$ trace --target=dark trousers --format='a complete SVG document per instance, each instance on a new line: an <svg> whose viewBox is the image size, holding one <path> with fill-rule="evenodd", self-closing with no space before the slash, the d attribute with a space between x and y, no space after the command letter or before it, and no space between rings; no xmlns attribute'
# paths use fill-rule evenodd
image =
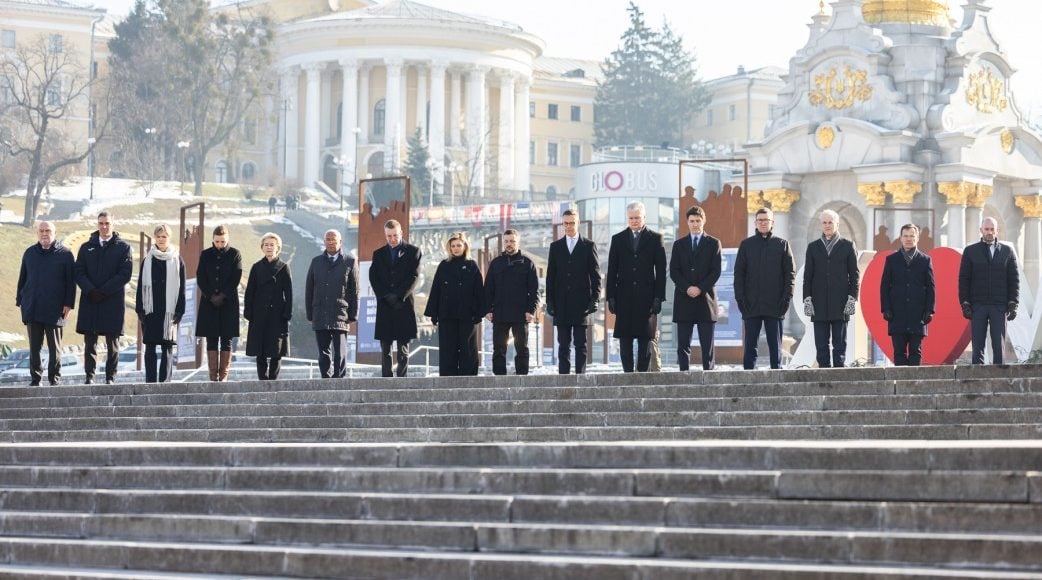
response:
<svg viewBox="0 0 1042 580"><path fill-rule="evenodd" d="M347 332L338 330L315 330L319 354L319 365L321 376L325 378L346 378L347 340Z"/></svg>
<svg viewBox="0 0 1042 580"><path fill-rule="evenodd" d="M387 341L381 340L381 367L382 377L391 377L395 376L392 372L392 357L391 353L393 344L397 342L397 349L395 349L394 362L396 362L396 371L398 377L403 377L407 374L409 354L409 341Z"/></svg>
<svg viewBox="0 0 1042 580"><path fill-rule="evenodd" d="M894 366L920 366L922 358L922 346L923 336L914 334L902 334L891 335L894 352Z"/></svg>
<svg viewBox="0 0 1042 580"><path fill-rule="evenodd" d="M984 351L989 330L992 343L992 364L1003 364L1003 349L1006 332L1006 305L972 305L971 329L972 359L973 364L985 364Z"/></svg>
<svg viewBox="0 0 1042 580"><path fill-rule="evenodd" d="M744 348L743 366L746 370L755 368L758 355L757 347L761 326L764 330L769 353L770 369L781 369L781 357L782 319L770 317L751 317L744 319L744 336L743 340Z"/></svg>
<svg viewBox="0 0 1042 580"><path fill-rule="evenodd" d="M167 382L171 380L173 372L173 343L162 343L160 344L146 344L144 356L145 376L146 383ZM157 361L157 346L161 350Z"/></svg>
<svg viewBox="0 0 1042 580"><path fill-rule="evenodd" d="M587 325L559 325L557 330L559 374L570 374L570 350L573 343L575 348L575 374L584 374L587 360Z"/></svg>
<svg viewBox="0 0 1042 580"><path fill-rule="evenodd" d="M30 377L32 385L39 385L42 377L42 349L45 339L48 347L48 366L47 375L50 383L54 384L60 381L61 375L62 327L45 325L40 323L31 322L26 325L29 338L30 360Z"/></svg>
<svg viewBox="0 0 1042 580"><path fill-rule="evenodd" d="M206 351L213 351L230 352L232 349L232 337L215 336L206 336Z"/></svg>
<svg viewBox="0 0 1042 580"><path fill-rule="evenodd" d="M714 348L715 322L697 322L697 329L702 361L703 370L712 370L715 366L715 352ZM688 371L691 355L691 340L696 322L677 322L677 349L679 370Z"/></svg>
<svg viewBox="0 0 1042 580"><path fill-rule="evenodd" d="M494 375L505 375L507 371L506 362L506 356L509 335L513 335L514 340L515 356L514 362L516 375L527 375L529 369L528 324L525 320L519 322L507 323L493 322L493 347L492 366Z"/></svg>
<svg viewBox="0 0 1042 580"><path fill-rule="evenodd" d="M819 368L840 367L845 367L845 357L847 345L846 338L847 321L840 320L836 321L814 321L816 356ZM829 349L830 337L832 346L831 357Z"/></svg>
<svg viewBox="0 0 1042 580"><path fill-rule="evenodd" d="M281 357L271 357L257 356L256 361L258 376L259 380L277 380L281 366Z"/></svg>
<svg viewBox="0 0 1042 580"><path fill-rule="evenodd" d="M96 334L84 334L85 343L84 350L84 368L86 380L91 381L93 379L97 365L97 343L100 335ZM104 335L107 351L105 365L105 376L108 381L114 380L117 372L119 351L118 340L119 336L115 334Z"/></svg>
<svg viewBox="0 0 1042 580"><path fill-rule="evenodd" d="M439 352L439 376L458 376L477 375L476 333L477 325L470 320L460 319L441 319L438 326Z"/></svg>
<svg viewBox="0 0 1042 580"><path fill-rule="evenodd" d="M620 338L620 356L624 372L629 373L634 372L634 360L633 341L637 340L637 349L636 372L647 372L650 364L650 351L649 347L650 337L628 337L626 338Z"/></svg>

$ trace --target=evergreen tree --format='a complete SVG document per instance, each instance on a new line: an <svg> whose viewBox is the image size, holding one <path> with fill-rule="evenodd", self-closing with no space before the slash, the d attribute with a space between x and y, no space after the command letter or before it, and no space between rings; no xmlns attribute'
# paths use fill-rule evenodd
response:
<svg viewBox="0 0 1042 580"><path fill-rule="evenodd" d="M430 160L429 151L423 137L422 129L417 128L407 141L407 158L403 168L403 173L411 179L412 204L416 205L428 199L431 192L431 183L432 175L428 164Z"/></svg>

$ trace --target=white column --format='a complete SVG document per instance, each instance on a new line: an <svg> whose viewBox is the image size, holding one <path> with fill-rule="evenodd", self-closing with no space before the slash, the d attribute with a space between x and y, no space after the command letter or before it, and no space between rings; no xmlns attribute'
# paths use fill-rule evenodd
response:
<svg viewBox="0 0 1042 580"><path fill-rule="evenodd" d="M314 187L320 173L320 157L321 81L321 73L325 66L324 63L309 63L302 66L306 73L305 115L304 168L304 187Z"/></svg>
<svg viewBox="0 0 1042 580"><path fill-rule="evenodd" d="M966 209L965 205L959 204L948 204L948 225L947 229L948 239L948 246L960 249L966 245Z"/></svg>
<svg viewBox="0 0 1042 580"><path fill-rule="evenodd" d="M283 174L288 179L296 179L299 174L299 149L298 138L299 124L298 120L299 108L297 101L299 86L299 69L293 68L285 71L282 77L282 108L280 112L284 116L282 129L283 149Z"/></svg>
<svg viewBox="0 0 1042 580"><path fill-rule="evenodd" d="M340 153L341 158L345 163L341 180L337 188L344 189L344 183L353 183L357 177L356 165L357 161L357 142L358 134L354 131L358 126L358 108L357 104L358 96L358 62L353 59L343 59L339 61L342 69L343 80L342 89L342 107Z"/></svg>
<svg viewBox="0 0 1042 580"><path fill-rule="evenodd" d="M415 115L416 115L414 128L419 128L422 134L426 135L427 125L426 117L427 115L427 79L426 72L421 64L415 67L417 78L417 88L415 104Z"/></svg>
<svg viewBox="0 0 1042 580"><path fill-rule="evenodd" d="M529 107L531 78L521 78L515 86L515 92L514 152L515 158L514 173L515 177L514 188L523 191L528 191L530 184L530 161L529 157L530 127Z"/></svg>
<svg viewBox="0 0 1042 580"><path fill-rule="evenodd" d="M1040 281L1040 257L1037 250L1042 246L1042 218L1027 216L1023 220L1024 238L1024 246L1025 250L1021 256L1024 264L1024 270L1030 292L1037 292ZM1023 290L1021 296L1026 294ZM1035 309L1040 307L1037 303Z"/></svg>
<svg viewBox="0 0 1042 580"><path fill-rule="evenodd" d="M974 240L979 237L979 231L983 217L983 207L978 207L971 205L967 205L966 210L965 224L966 240Z"/></svg>
<svg viewBox="0 0 1042 580"><path fill-rule="evenodd" d="M334 135L333 128L335 116L335 108L333 104L332 94L333 76L332 72L324 69L321 76L321 102L320 109L321 113L320 124L320 149L325 147L328 139Z"/></svg>
<svg viewBox="0 0 1042 580"><path fill-rule="evenodd" d="M388 173L396 167L398 159L398 148L400 144L401 126L401 84L402 60L385 60L386 73L385 120L385 128L383 137L384 149L384 165L385 169Z"/></svg>
<svg viewBox="0 0 1042 580"><path fill-rule="evenodd" d="M461 73L452 70L451 79L450 114L448 124L450 143L452 147L461 147L460 125L461 107Z"/></svg>
<svg viewBox="0 0 1042 580"><path fill-rule="evenodd" d="M436 164L443 164L445 156L445 82L446 63L436 61L431 64L430 124L428 145L431 158ZM434 185L436 192L441 193L444 179L444 172L437 170L433 176L435 184Z"/></svg>
<svg viewBox="0 0 1042 580"><path fill-rule="evenodd" d="M514 161L514 137L515 129L514 125L515 117L515 77L513 73L503 73L500 77L499 121L498 134L497 169L497 182L500 189L506 190L513 189L515 184Z"/></svg>
<svg viewBox="0 0 1042 580"><path fill-rule="evenodd" d="M474 67L468 72L467 85L467 108L466 119L467 141L467 160L468 182L472 193L480 196L484 196L485 162L487 154L488 142L486 133L485 114L487 103L485 83L487 69L480 67Z"/></svg>
<svg viewBox="0 0 1042 580"><path fill-rule="evenodd" d="M370 87L369 82L370 78L371 66L367 65L363 65L360 70L357 116L357 125L360 129L358 135L360 144L367 144L369 141L369 122L371 114L370 107Z"/></svg>

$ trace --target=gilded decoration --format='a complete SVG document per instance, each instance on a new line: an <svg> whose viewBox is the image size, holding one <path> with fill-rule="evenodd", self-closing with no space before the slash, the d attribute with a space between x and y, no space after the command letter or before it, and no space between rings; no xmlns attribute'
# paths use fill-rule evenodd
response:
<svg viewBox="0 0 1042 580"><path fill-rule="evenodd" d="M833 128L828 126L820 126L816 132L816 139L818 146L822 149L829 149L833 144L835 137L835 132Z"/></svg>
<svg viewBox="0 0 1042 580"><path fill-rule="evenodd" d="M972 182L960 181L955 181L951 182L938 182L938 192L945 196L948 205L967 205L970 198L979 195L978 190L978 185Z"/></svg>
<svg viewBox="0 0 1042 580"><path fill-rule="evenodd" d="M902 23L941 26L946 27L950 25L950 17L948 5L944 0L866 0L863 5L862 11L865 22L870 24L891 23Z"/></svg>
<svg viewBox="0 0 1042 580"><path fill-rule="evenodd" d="M995 76L988 68L983 68L977 72L969 75L969 86L966 91L965 97L967 103L975 107L979 112L987 114L1005 111L1008 106L1008 99L1005 95L1005 83L1003 78Z"/></svg>
<svg viewBox="0 0 1042 580"><path fill-rule="evenodd" d="M993 193L993 187L989 185L977 185L967 197L967 204L969 207L980 208L982 209L987 199L991 197Z"/></svg>
<svg viewBox="0 0 1042 580"><path fill-rule="evenodd" d="M913 203L915 196L922 191L923 186L921 182L909 180L898 180L894 181L888 181L884 183L885 192L891 195L894 203L899 204L909 204Z"/></svg>
<svg viewBox="0 0 1042 580"><path fill-rule="evenodd" d="M788 213L791 209L792 205L800 199L800 195L799 191L782 188L768 189L762 191L763 200L769 203L772 210L776 213Z"/></svg>
<svg viewBox="0 0 1042 580"><path fill-rule="evenodd" d="M760 191L746 191L747 214L754 215L760 209L766 206L766 203Z"/></svg>
<svg viewBox="0 0 1042 580"><path fill-rule="evenodd" d="M867 182L863 183L859 183L857 189L859 194L864 197L868 206L882 206L885 204L886 192L883 182Z"/></svg>
<svg viewBox="0 0 1042 580"><path fill-rule="evenodd" d="M1036 195L1027 195L1023 196L1015 196L1015 206L1023 210L1025 218L1042 218L1042 196Z"/></svg>
<svg viewBox="0 0 1042 580"><path fill-rule="evenodd" d="M816 75L814 79L814 87L809 94L809 101L814 106L824 105L827 109L844 109L853 106L858 102L866 102L872 98L872 87L867 83L868 72L864 70L857 70L848 65L844 65L841 73L835 66L826 73Z"/></svg>
<svg viewBox="0 0 1042 580"><path fill-rule="evenodd" d="M1011 154L1015 148L1016 138L1012 130L1006 127L1000 134L1000 141L1002 150L1007 154Z"/></svg>

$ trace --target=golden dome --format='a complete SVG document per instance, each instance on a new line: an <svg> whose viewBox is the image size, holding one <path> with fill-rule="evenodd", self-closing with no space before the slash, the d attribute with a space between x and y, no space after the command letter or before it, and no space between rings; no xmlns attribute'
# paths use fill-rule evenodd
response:
<svg viewBox="0 0 1042 580"><path fill-rule="evenodd" d="M862 8L864 19L868 24L895 23L920 24L946 27L950 26L950 18L948 2L944 0L866 0Z"/></svg>

